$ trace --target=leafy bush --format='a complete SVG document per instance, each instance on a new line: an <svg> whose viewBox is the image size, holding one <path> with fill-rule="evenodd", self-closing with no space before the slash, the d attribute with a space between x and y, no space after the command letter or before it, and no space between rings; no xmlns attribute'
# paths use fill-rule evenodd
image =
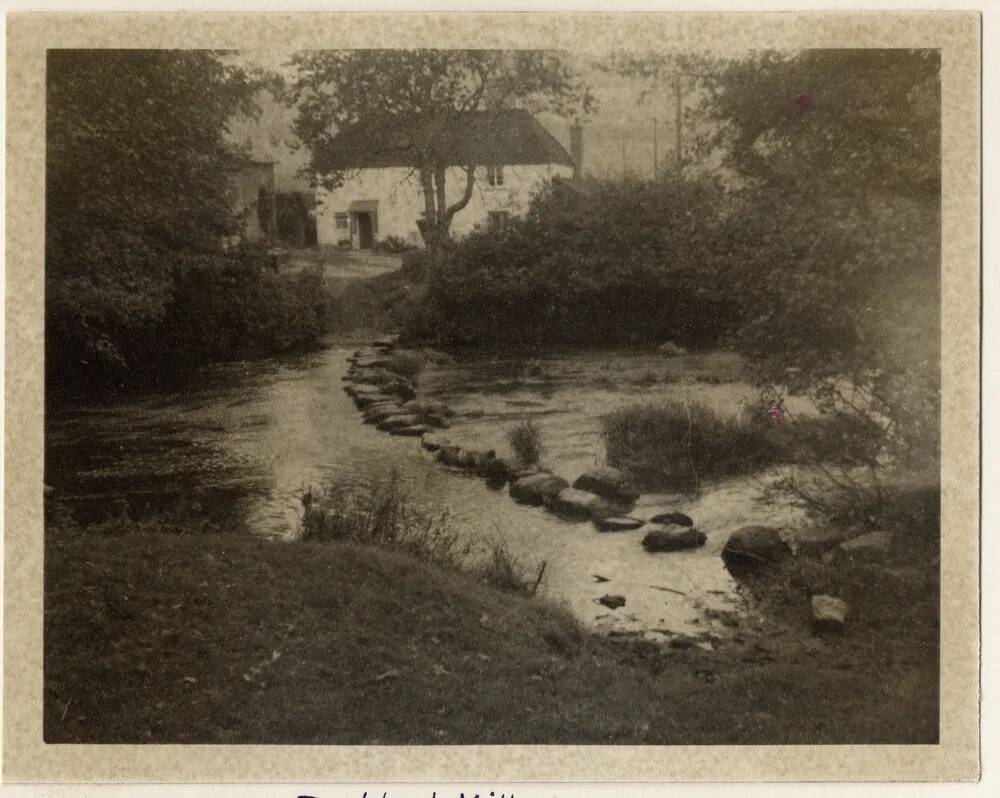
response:
<svg viewBox="0 0 1000 798"><path fill-rule="evenodd" d="M528 467L536 465L540 462L544 449L540 427L533 420L528 419L508 429L506 433L506 437L521 465Z"/></svg>
<svg viewBox="0 0 1000 798"><path fill-rule="evenodd" d="M720 214L720 188L711 181L651 180L590 181L583 191L560 183L550 185L535 197L527 215L505 225L482 228L440 250L433 264L424 301L407 325L407 335L455 345L482 344L544 349L556 344L644 344L673 339L686 346L705 346L717 342L734 320L732 303L712 276Z"/></svg>

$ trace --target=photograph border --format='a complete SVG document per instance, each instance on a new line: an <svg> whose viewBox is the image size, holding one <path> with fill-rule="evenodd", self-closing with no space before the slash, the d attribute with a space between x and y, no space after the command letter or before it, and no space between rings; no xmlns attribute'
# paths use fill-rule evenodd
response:
<svg viewBox="0 0 1000 798"><path fill-rule="evenodd" d="M548 13L360 12L275 14L177 13L14 14L8 17L7 52L6 420L3 777L6 782L85 782L446 781L470 777L503 781L667 781L975 780L979 773L979 488L981 209L980 143L981 21L977 12ZM327 746L45 745L42 740L43 369L45 94L44 68L46 48L308 49L378 47L574 48L583 42L590 52L657 49L722 51L828 47L939 48L942 55L942 325L941 636L940 744L934 745L770 746Z"/></svg>

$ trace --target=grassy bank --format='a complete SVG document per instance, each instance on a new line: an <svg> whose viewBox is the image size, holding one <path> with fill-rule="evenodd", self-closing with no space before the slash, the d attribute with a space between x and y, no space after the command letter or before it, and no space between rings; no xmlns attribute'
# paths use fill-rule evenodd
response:
<svg viewBox="0 0 1000 798"><path fill-rule="evenodd" d="M566 613L545 602L491 589L477 575L425 563L394 549L350 542L281 544L225 535L98 534L49 531L46 537L44 730L46 742L333 743L799 743L933 742L937 734L937 659L910 624L927 623L908 611L897 613L900 629L869 624L878 593L858 603L859 618L842 637L812 639L801 606L791 604L771 621L740 620L733 640L710 651L595 638L583 633Z"/></svg>

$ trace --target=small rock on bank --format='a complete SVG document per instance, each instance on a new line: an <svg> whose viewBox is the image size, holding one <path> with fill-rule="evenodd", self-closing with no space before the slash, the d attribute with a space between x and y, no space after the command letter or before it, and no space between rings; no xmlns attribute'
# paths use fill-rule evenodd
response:
<svg viewBox="0 0 1000 798"><path fill-rule="evenodd" d="M722 557L727 569L734 575L747 574L767 568L783 560L791 555L791 550L782 537L779 529L765 526L745 526L732 533L723 550Z"/></svg>
<svg viewBox="0 0 1000 798"><path fill-rule="evenodd" d="M879 559L888 554L892 546L893 536L891 531L873 531L859 536L841 543L839 549L854 559Z"/></svg>
<svg viewBox="0 0 1000 798"><path fill-rule="evenodd" d="M842 631L846 624L848 612L848 605L841 599L825 595L814 595L811 600L811 606L814 630L818 633Z"/></svg>
<svg viewBox="0 0 1000 798"><path fill-rule="evenodd" d="M647 524L639 530L645 533L641 543L647 551L654 552L675 551L699 547L706 542L707 536L699 530L692 527L675 525Z"/></svg>

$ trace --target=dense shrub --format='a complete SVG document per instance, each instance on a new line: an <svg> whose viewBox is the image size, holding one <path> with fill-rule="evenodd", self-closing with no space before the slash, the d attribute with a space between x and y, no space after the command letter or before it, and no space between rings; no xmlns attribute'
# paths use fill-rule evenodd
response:
<svg viewBox="0 0 1000 798"><path fill-rule="evenodd" d="M82 306L64 292L65 285L56 283L48 304L47 369L50 393L89 392L115 387L134 387L166 380L208 361L301 348L314 343L326 328L328 309L320 272L312 269L284 275L274 272L265 253L258 250L241 250L229 253L178 258L167 273L170 289L158 317L115 335L114 357L96 358L90 355L91 342L72 334L72 327L63 320Z"/></svg>
<svg viewBox="0 0 1000 798"><path fill-rule="evenodd" d="M52 50L47 59L46 172L46 368L48 393L102 392L147 383L208 360L252 352L279 351L310 342L321 333L326 311L320 275L309 272L287 276L275 274L263 250L232 246L246 221L235 212L234 185L246 155L226 142L227 125L234 116L256 113L255 94L265 86L263 76L250 74L210 51L133 50ZM264 192L258 209L270 229L275 197Z"/></svg>
<svg viewBox="0 0 1000 798"><path fill-rule="evenodd" d="M429 285L423 306L408 323L408 334L449 344L503 343L508 345L539 348L559 344L645 344L673 340L688 347L714 344L734 320L733 307L714 280L712 266L717 225L721 223L718 186L709 181L624 181L590 181L583 189L556 182L536 196L527 216L501 226L489 226L443 248L431 263Z"/></svg>

